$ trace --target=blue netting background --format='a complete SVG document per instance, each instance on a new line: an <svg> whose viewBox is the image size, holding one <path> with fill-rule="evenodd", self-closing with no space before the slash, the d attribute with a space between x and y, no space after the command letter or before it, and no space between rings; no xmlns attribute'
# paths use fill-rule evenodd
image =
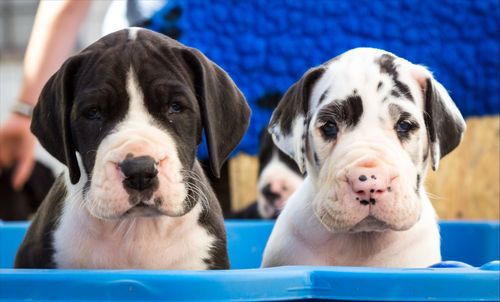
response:
<svg viewBox="0 0 500 302"><path fill-rule="evenodd" d="M399 0L355 0L295 0L209 1L205 0L171 1L154 16L148 27L165 33L192 47L196 47L227 71L246 96L253 112L250 128L236 152L243 151L254 155L258 150L258 133L267 125L272 109L272 105L280 95L308 69L354 47L365 46L385 49L416 63L424 64L432 70L437 78L450 92L452 97L465 116L473 116L499 113L500 69L500 5L498 0ZM206 158L206 152L201 147L199 157Z"/></svg>

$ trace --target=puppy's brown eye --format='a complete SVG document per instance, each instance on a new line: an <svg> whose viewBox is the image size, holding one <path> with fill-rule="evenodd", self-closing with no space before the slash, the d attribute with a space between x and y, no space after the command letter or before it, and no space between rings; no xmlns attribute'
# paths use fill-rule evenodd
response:
<svg viewBox="0 0 500 302"><path fill-rule="evenodd" d="M174 102L170 105L169 109L169 113L179 113L183 111L183 109L182 104L181 106L178 102Z"/></svg>
<svg viewBox="0 0 500 302"><path fill-rule="evenodd" d="M84 115L85 117L86 118L90 120L98 120L102 119L102 116L99 108L97 107L90 107L92 108L87 109Z"/></svg>

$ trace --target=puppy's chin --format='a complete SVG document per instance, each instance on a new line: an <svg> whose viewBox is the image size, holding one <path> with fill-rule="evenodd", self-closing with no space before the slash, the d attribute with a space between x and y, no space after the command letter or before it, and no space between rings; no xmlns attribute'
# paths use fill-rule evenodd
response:
<svg viewBox="0 0 500 302"><path fill-rule="evenodd" d="M114 198L111 194L103 194L99 195L94 193L90 190L85 202L84 207L90 215L98 219L105 220L112 220L135 217L154 217L161 216L178 217L187 214L197 203L199 199L183 187L181 191L179 187L178 194L163 196L160 191L155 192L152 196L147 197L138 195L120 194L116 194Z"/></svg>
<svg viewBox="0 0 500 302"><path fill-rule="evenodd" d="M370 209L370 206L361 207L351 206L353 207L346 206L346 202L330 199L317 202L313 202L313 210L315 215L318 220L329 232L336 233L380 232L389 230L396 231L404 231L409 229L415 225L420 218L421 210L421 206L417 198L412 196L409 200L399 200L400 203L410 205L409 207L396 206L392 211L382 208L376 210L376 206Z"/></svg>
<svg viewBox="0 0 500 302"><path fill-rule="evenodd" d="M150 206L143 203L141 203L137 205L132 207L128 210L122 215L123 218L142 217L155 217L159 216L164 215L156 206Z"/></svg>
<svg viewBox="0 0 500 302"><path fill-rule="evenodd" d="M132 207L120 216L119 218L145 217L155 217L162 216L175 217L179 217L184 215L188 213L190 209L189 210L184 208L176 209L166 209L152 205L147 205L142 203Z"/></svg>
<svg viewBox="0 0 500 302"><path fill-rule="evenodd" d="M118 211L114 212L106 211L108 212L96 212L96 210L87 207L88 213L95 218L102 220L114 220L130 218L145 217L156 217L163 216L174 217L178 217L186 215L193 207L188 208L182 207L171 208L159 207L155 205L147 205L143 203L138 204L140 205L131 206L123 210Z"/></svg>
<svg viewBox="0 0 500 302"><path fill-rule="evenodd" d="M382 232L392 228L386 223L370 215L369 215L362 220L347 231L350 233L367 232Z"/></svg>

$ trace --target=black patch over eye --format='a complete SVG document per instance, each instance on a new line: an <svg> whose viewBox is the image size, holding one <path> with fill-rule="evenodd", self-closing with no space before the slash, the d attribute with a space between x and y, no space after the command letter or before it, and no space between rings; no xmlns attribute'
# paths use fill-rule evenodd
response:
<svg viewBox="0 0 500 302"><path fill-rule="evenodd" d="M102 115L99 108L97 107L91 107L85 111L84 115L86 119L91 120L100 120L102 119Z"/></svg>
<svg viewBox="0 0 500 302"><path fill-rule="evenodd" d="M170 105L168 113L178 113L182 112L184 108L181 104L177 102L174 102Z"/></svg>
<svg viewBox="0 0 500 302"><path fill-rule="evenodd" d="M323 125L320 128L325 139L336 139L338 132L338 128L335 122L334 122L328 121L330 122L327 122Z"/></svg>

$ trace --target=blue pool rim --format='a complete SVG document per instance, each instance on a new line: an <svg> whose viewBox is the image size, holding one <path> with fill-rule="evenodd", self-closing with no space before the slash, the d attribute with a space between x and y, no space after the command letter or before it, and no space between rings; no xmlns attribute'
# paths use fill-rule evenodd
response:
<svg viewBox="0 0 500 302"><path fill-rule="evenodd" d="M500 279L500 262L493 261L478 267L440 267L417 269L393 269L350 267L329 267L295 266L261 269L237 269L226 271L156 271L134 270L28 270L0 269L0 300L102 300L106 299L135 301L154 300L211 301L215 300L270 301L309 299L324 299L352 301L498 301L500 297L499 289ZM491 229L498 238L499 222L445 222L440 224L442 229L462 227ZM267 228L272 227L272 223L254 222L227 222L228 229L233 228L257 229L263 225ZM5 229L14 225L2 224L0 229ZM22 223L13 227L22 229ZM233 235L228 231L229 241Z"/></svg>

